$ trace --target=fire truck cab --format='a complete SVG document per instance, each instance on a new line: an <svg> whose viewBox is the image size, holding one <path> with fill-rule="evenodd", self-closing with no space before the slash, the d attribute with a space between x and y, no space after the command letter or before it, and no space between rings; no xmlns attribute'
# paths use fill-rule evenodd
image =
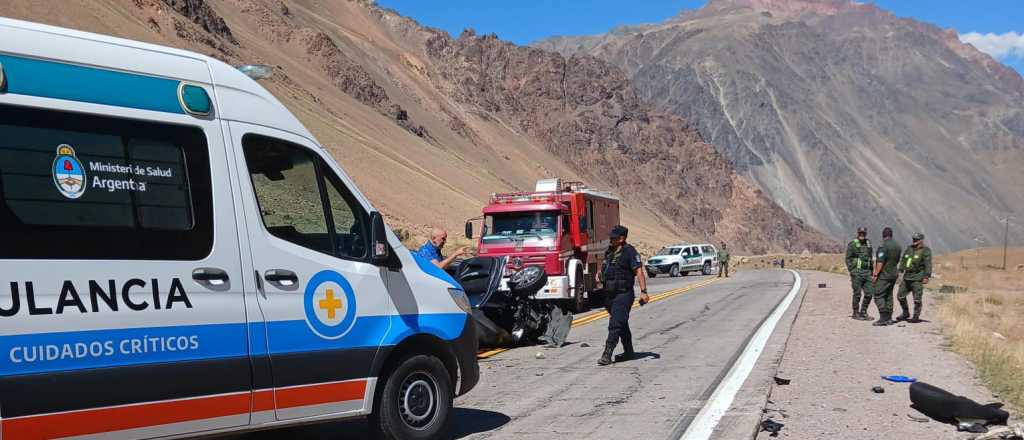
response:
<svg viewBox="0 0 1024 440"><path fill-rule="evenodd" d="M571 309L578 312L588 310L590 294L594 289L594 275L599 269L609 242L606 232L619 222L619 200L613 195L592 190L580 182L564 182L560 179L544 179L538 181L534 192L494 193L483 211L483 224L478 243L478 255L492 257L507 256L509 260L502 286L507 285L508 275L527 266L541 266L547 275L547 284L534 295L534 300L563 301ZM473 235L473 222L466 222L466 234L470 239Z"/></svg>

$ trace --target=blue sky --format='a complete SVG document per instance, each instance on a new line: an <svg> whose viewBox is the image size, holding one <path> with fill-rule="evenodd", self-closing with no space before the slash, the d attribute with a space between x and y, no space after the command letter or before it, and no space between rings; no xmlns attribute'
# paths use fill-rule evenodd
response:
<svg viewBox="0 0 1024 440"><path fill-rule="evenodd" d="M378 0L379 5L392 8L429 26L440 28L456 36L465 28L473 28L479 33L495 33L502 39L524 44L553 35L585 35L603 33L618 25L659 22L677 14L680 10L698 8L704 4L706 0L637 0L631 1L587 0ZM1024 74L1024 0L874 0L869 1L899 16L910 17L955 30L974 44Z"/></svg>

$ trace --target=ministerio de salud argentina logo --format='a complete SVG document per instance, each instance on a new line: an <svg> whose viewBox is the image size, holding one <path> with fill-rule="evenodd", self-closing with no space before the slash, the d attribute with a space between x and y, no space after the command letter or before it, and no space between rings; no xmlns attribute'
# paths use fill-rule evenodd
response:
<svg viewBox="0 0 1024 440"><path fill-rule="evenodd" d="M53 163L52 172L54 182L59 192L65 197L71 199L76 199L80 197L84 194L86 187L86 176L85 171L81 163L76 156L73 148L65 143L58 146L57 155Z"/></svg>
<svg viewBox="0 0 1024 440"><path fill-rule="evenodd" d="M306 321L312 331L322 338L329 339L337 339L348 333L354 326L356 319L356 300L351 284L340 274L329 269L318 273L311 278L305 290L304 301Z"/></svg>

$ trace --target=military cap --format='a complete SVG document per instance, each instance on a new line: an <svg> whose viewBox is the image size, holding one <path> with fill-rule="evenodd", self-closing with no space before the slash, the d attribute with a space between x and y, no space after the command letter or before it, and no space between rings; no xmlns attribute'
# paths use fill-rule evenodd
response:
<svg viewBox="0 0 1024 440"><path fill-rule="evenodd" d="M615 225L609 233L609 238L615 238L628 236L628 229L621 225Z"/></svg>
<svg viewBox="0 0 1024 440"><path fill-rule="evenodd" d="M919 241L924 239L924 234L919 232L917 233L915 233L912 237L913 241Z"/></svg>
<svg viewBox="0 0 1024 440"><path fill-rule="evenodd" d="M859 234L864 233L862 234L867 234L868 231L867 228L862 226L857 229L857 233Z"/></svg>

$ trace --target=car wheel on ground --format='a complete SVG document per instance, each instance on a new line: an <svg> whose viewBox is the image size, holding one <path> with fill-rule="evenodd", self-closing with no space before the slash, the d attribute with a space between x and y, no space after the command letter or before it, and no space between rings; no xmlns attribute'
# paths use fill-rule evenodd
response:
<svg viewBox="0 0 1024 440"><path fill-rule="evenodd" d="M710 275L711 273L711 263L709 262L705 262L702 268L702 274L705 275Z"/></svg>
<svg viewBox="0 0 1024 440"><path fill-rule="evenodd" d="M509 286L513 293L519 295L531 295L540 289L548 281L544 270L536 266L528 266L515 273L510 277Z"/></svg>
<svg viewBox="0 0 1024 440"><path fill-rule="evenodd" d="M370 427L376 438L388 440L416 440L436 438L447 429L449 415L453 406L453 389L450 376L442 361L436 357L428 355L412 355L400 361L387 377L375 409L370 416Z"/></svg>
<svg viewBox="0 0 1024 440"><path fill-rule="evenodd" d="M671 267L670 272L670 277L678 277L680 272L679 273L679 268L678 264L675 264Z"/></svg>

